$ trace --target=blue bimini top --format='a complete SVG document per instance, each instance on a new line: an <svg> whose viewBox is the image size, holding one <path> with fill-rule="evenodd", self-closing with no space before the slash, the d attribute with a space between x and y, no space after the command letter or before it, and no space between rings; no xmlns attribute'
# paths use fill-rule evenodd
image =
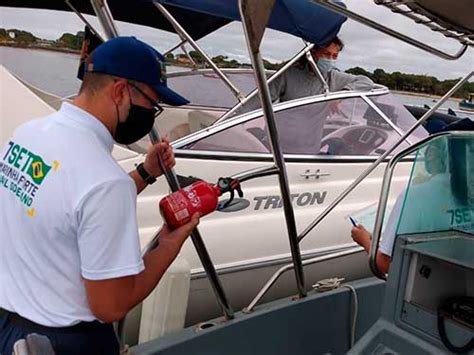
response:
<svg viewBox="0 0 474 355"><path fill-rule="evenodd" d="M309 1L305 0L276 0L274 7L267 26L269 28L294 35L319 46L325 46L336 36L340 29L346 18ZM233 21L241 21L238 5L238 0L158 0L162 5L170 5L176 7L227 19ZM335 1L338 5L345 6L341 1ZM197 22L195 25L200 26Z"/></svg>

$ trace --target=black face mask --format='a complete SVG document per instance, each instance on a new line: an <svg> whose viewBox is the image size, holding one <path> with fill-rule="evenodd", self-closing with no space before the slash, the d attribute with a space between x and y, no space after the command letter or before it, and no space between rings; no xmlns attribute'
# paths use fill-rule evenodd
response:
<svg viewBox="0 0 474 355"><path fill-rule="evenodd" d="M118 121L114 136L115 142L126 145L131 144L139 140L149 133L152 130L157 110L153 108L149 109L131 103L131 105L127 119L123 122ZM117 116L118 114L118 107L117 109Z"/></svg>

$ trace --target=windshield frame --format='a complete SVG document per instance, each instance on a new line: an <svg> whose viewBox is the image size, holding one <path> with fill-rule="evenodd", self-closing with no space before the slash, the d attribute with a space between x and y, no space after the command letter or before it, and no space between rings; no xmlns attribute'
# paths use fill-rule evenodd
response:
<svg viewBox="0 0 474 355"><path fill-rule="evenodd" d="M268 153L260 153L230 152L223 151L191 150L186 148L187 146L205 138L237 125L250 121L263 115L262 109L258 109L253 111L236 116L198 131L176 140L172 144L178 156L215 157L226 158L239 158L247 160L268 160L272 155ZM380 97L384 95L390 95L391 93L386 87L380 86L373 90L369 91L343 91L306 97L280 103L274 105L275 112L305 105L339 99L359 98L365 101L371 106L377 104L370 98ZM299 161L317 160L332 161L359 161L363 162L376 160L378 155L339 155L335 156L321 155L285 154L286 160ZM410 144L420 140L413 136L409 136ZM380 117L385 120L387 117L377 112ZM417 121L413 116L413 124ZM399 130L396 132L401 136ZM387 160L391 159L388 156ZM367 102L368 100L372 105Z"/></svg>

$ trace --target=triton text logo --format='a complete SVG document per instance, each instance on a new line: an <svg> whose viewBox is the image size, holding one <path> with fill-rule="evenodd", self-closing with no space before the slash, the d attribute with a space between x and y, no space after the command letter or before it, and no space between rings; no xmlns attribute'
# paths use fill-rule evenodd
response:
<svg viewBox="0 0 474 355"><path fill-rule="evenodd" d="M282 208L283 204L281 197L278 195L265 195L263 196L255 196L253 199L253 204L248 200L244 198L236 198L225 208L217 210L223 212L236 212L247 208L251 205L252 210L264 210ZM305 192L297 194L291 194L291 201L294 206L304 207L323 204L327 196L327 190L322 192ZM221 202L222 206L227 200L225 200Z"/></svg>

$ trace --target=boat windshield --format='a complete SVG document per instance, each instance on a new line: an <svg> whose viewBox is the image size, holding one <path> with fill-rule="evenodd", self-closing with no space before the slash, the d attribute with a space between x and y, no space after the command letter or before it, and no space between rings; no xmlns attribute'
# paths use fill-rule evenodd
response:
<svg viewBox="0 0 474 355"><path fill-rule="evenodd" d="M383 95L369 97L375 104L393 123L393 124L399 128L401 132L405 133L415 124L416 120L415 118L401 102L393 95L390 93ZM428 136L427 131L420 125L408 138L413 143L425 138Z"/></svg>
<svg viewBox="0 0 474 355"><path fill-rule="evenodd" d="M358 95L350 94L344 98L335 99L318 97L296 100L275 105L275 119L280 138L280 143L282 150L285 154L338 156L359 155L357 156L381 155L398 141L401 135L405 133L416 123L416 119L391 95L387 93L380 95L373 95L368 98L386 115L386 119ZM269 139L263 114L258 115L251 114L251 119L227 127L213 134L209 134L186 146L186 149L212 151L270 153ZM409 138L411 143L415 143L427 136L427 131L420 127ZM393 151L396 152L408 146L408 142L403 142ZM240 118L235 119L240 122Z"/></svg>
<svg viewBox="0 0 474 355"><path fill-rule="evenodd" d="M441 136L429 141L416 152L416 156L408 186L405 193L397 229L397 235L405 234L439 232L444 231L459 231L474 234L474 133L463 132L462 136L456 134L445 136Z"/></svg>

